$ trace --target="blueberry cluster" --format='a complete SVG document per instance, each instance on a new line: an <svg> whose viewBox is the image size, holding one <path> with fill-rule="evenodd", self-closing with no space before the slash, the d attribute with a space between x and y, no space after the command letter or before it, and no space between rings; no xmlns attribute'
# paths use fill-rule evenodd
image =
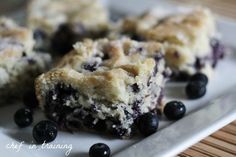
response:
<svg viewBox="0 0 236 157"><path fill-rule="evenodd" d="M208 78L205 74L201 73L196 73L198 74L193 75L190 79L186 87L186 94L189 99L197 99L203 97L206 93L206 87L208 83Z"/></svg>
<svg viewBox="0 0 236 157"><path fill-rule="evenodd" d="M27 107L23 108L22 108L16 111L14 115L14 120L17 126L21 128L24 128L30 126L33 122L33 110L37 108L38 106L38 102L35 95L35 91L33 89L32 91L26 92L23 97L23 101L25 106ZM57 128L57 124L51 121L47 120L42 120L44 121L41 121L35 125L32 132L33 136L33 137L37 143L41 144L45 142L46 143L53 141L56 138L58 130Z"/></svg>

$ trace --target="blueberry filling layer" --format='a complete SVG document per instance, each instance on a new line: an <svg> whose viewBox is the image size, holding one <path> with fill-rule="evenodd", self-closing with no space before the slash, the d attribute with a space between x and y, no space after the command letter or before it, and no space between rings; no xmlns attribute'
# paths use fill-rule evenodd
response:
<svg viewBox="0 0 236 157"><path fill-rule="evenodd" d="M195 65L196 69L200 69L204 68L206 64L210 62L212 67L215 68L219 60L223 59L224 58L225 50L224 45L217 39L213 38L213 40L212 38L210 42L212 53L211 51L211 56L208 56L204 58L196 58L196 60Z"/></svg>
<svg viewBox="0 0 236 157"><path fill-rule="evenodd" d="M213 53L212 57L213 61L212 66L215 67L216 67L217 64L219 60L224 58L225 52L225 48L223 44L217 39L212 39L211 42L212 52L213 50L212 54Z"/></svg>
<svg viewBox="0 0 236 157"><path fill-rule="evenodd" d="M109 132L113 135L123 138L130 137L136 127L134 124L135 119L144 113L152 110L156 109L162 98L162 94L153 92L151 92L151 95L145 95L151 97L152 101L149 103L153 104L146 109L141 108L144 105L145 97L135 98L132 103L128 104L121 103L112 103L105 100L98 100L86 97L81 93L70 85L66 85L62 83L59 83L49 90L45 96L45 103L44 107L46 116L57 123L60 128L71 132L75 130L86 129L105 132ZM138 94L141 90L139 86L135 83L136 84L130 85L134 94ZM157 89L158 88L155 83L150 83L150 91L155 85Z"/></svg>
<svg viewBox="0 0 236 157"><path fill-rule="evenodd" d="M203 57L201 58L197 57L195 61L194 65L189 65L192 66L198 71L201 71L199 70L204 69L207 64L210 64L211 67L214 68L216 67L219 61L220 60L224 58L225 54L225 49L223 44L217 39L213 38L210 43L212 52L211 52L210 56ZM190 77L190 75L188 73L184 72L176 72L174 71L173 75L172 73L172 78L173 78L178 81L187 81Z"/></svg>
<svg viewBox="0 0 236 157"><path fill-rule="evenodd" d="M89 71L92 72L97 70L98 66L99 66L97 62L92 62L94 63L85 63L83 66L84 69Z"/></svg>

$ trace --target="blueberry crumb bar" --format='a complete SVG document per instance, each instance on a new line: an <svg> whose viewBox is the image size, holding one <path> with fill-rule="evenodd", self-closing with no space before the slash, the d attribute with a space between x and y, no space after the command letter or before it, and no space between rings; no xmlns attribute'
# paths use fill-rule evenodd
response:
<svg viewBox="0 0 236 157"><path fill-rule="evenodd" d="M110 38L118 38L121 36L127 36L135 40L142 41L157 41L163 43L166 52L165 57L167 64L173 72L173 77L182 77L183 79L196 73L199 72L205 73L209 77L211 77L214 69L220 59L224 58L224 47L219 39L219 34L216 28L214 18L211 12L206 8L194 8L187 11L175 12L169 13L165 13L159 9L155 9L144 14L140 16L132 17L128 17L122 20L110 35Z"/></svg>
<svg viewBox="0 0 236 157"><path fill-rule="evenodd" d="M162 105L163 93L163 89L165 81L165 74L169 71L165 66L163 49L161 44L154 42L147 43L134 41L126 39L110 41L106 39L101 39L96 41L88 40L76 43L73 50L65 56L55 68L48 72L43 74L37 78L35 86L37 98L47 117L57 122L62 129L73 131L81 128L86 129L107 132L122 138L128 138L136 131L135 120L142 114L152 111L156 111Z"/></svg>
<svg viewBox="0 0 236 157"><path fill-rule="evenodd" d="M71 50L74 43L81 40L85 38L91 38L95 39L105 35L108 27L108 14L105 8L102 4L101 0L32 0L28 7L28 26L34 30L34 37L36 41L35 49L43 50L49 50L55 52L57 55L64 54Z"/></svg>
<svg viewBox="0 0 236 157"><path fill-rule="evenodd" d="M0 92L0 103L2 104L7 102L16 100L21 97L23 93L34 86L34 79L48 68L50 63L51 57L47 54L40 53L36 53L32 51L34 43L33 36L32 32L28 29L18 26L15 22L8 18L0 17Z"/></svg>

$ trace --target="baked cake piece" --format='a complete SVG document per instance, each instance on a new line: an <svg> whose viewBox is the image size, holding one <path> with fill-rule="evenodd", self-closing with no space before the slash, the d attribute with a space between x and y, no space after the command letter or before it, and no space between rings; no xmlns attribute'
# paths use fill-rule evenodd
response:
<svg viewBox="0 0 236 157"><path fill-rule="evenodd" d="M30 55L32 52L32 50L34 43L32 32L25 28L19 26L10 19L4 17L0 17L0 63L1 63L5 62L14 57L15 58L20 58L24 55Z"/></svg>
<svg viewBox="0 0 236 157"><path fill-rule="evenodd" d="M81 40L85 38L97 38L101 37L105 35L108 28L108 16L107 11L102 4L101 0L32 0L28 8L28 24L34 31L34 37L37 41L36 45L36 49L47 49L51 48L55 53L59 54L63 54L71 50L74 43Z"/></svg>
<svg viewBox="0 0 236 157"><path fill-rule="evenodd" d="M16 98L20 98L24 92L33 87L34 83L34 79L40 74L48 68L50 61L50 56L47 54L36 53L32 51L33 46L34 44L33 35L31 31L25 28L21 27L16 24L11 20L6 18L0 18L0 92L0 104L2 104L9 101L16 100Z"/></svg>
<svg viewBox="0 0 236 157"><path fill-rule="evenodd" d="M149 43L133 41L129 39L110 41L106 39L101 39L96 41L86 40L83 42L79 42L74 45L74 50L65 56L57 66L52 70L39 76L36 81L36 94L40 104L49 118L57 122L61 128L67 129L72 131L80 128L84 128L98 130L107 131L122 138L129 138L135 129L134 122L136 118L145 113L156 110L161 106L163 95L163 89L165 78L163 74L168 71L165 67L162 45L158 43L150 42Z"/></svg>
<svg viewBox="0 0 236 157"><path fill-rule="evenodd" d="M12 102L17 100L21 98L25 92L29 91L33 88L34 84L34 79L43 72L49 68L51 58L48 54L38 53L39 54L35 54L16 59L15 58L9 59L8 63L4 64L3 65L0 61L0 91L1 89L0 96L0 104L5 103Z"/></svg>
<svg viewBox="0 0 236 157"><path fill-rule="evenodd" d="M166 52L165 57L167 64L172 70L175 77L188 76L192 75L197 72L201 72L206 74L211 77L213 70L213 68L217 65L218 61L224 57L224 47L220 42L218 37L219 35L216 29L214 18L212 14L209 9L203 8L197 8L186 11L183 11L178 13L174 12L170 13L164 13L158 9L149 12L137 17L129 17L120 22L118 28L109 36L112 38L116 38L120 36L128 36L135 40L150 41L157 41L163 43Z"/></svg>

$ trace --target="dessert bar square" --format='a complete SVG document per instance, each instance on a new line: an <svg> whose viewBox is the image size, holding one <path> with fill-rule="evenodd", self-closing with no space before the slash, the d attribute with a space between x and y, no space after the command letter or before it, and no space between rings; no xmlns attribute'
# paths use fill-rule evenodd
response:
<svg viewBox="0 0 236 157"><path fill-rule="evenodd" d="M0 91L1 89L0 96L0 103L2 104L10 101L14 101L21 97L24 92L33 88L34 84L34 79L40 74L49 68L50 63L51 59L50 55L41 53L36 53L32 51L34 43L32 31L28 29L23 27L18 26L15 22L7 18L1 17L0 20Z"/></svg>
<svg viewBox="0 0 236 157"><path fill-rule="evenodd" d="M141 115L151 111L155 112L162 105L163 91L165 80L164 74L169 70L165 67L164 52L161 44L154 42L139 42L126 39L110 41L106 39L97 40L97 41L87 40L83 42L79 42L74 45L74 50L62 58L59 64L52 70L39 76L36 81L36 94L41 106L48 117L58 123L61 128L73 131L81 128L85 128L94 130L107 131L121 138L128 138L136 131L135 120Z"/></svg>
<svg viewBox="0 0 236 157"><path fill-rule="evenodd" d="M214 17L209 9L203 8L197 8L186 11L168 13L164 13L159 9L155 9L140 16L132 17L128 17L120 22L118 25L110 35L111 38L118 38L122 36L127 36L135 40L146 41L155 41L163 43L166 52L165 57L167 64L173 72L173 76L177 77L186 76L190 76L198 72L206 73L210 78L213 72L213 68L217 65L218 61L224 57L224 48L219 39L219 34L217 31L215 22Z"/></svg>
<svg viewBox="0 0 236 157"><path fill-rule="evenodd" d="M34 30L34 37L37 41L35 47L37 49L44 50L48 50L52 51L58 55L66 53L71 50L73 45L76 41L81 40L85 38L97 38L104 35L106 33L108 26L108 16L107 12L105 8L102 4L101 0L32 0L28 7L28 26Z"/></svg>

